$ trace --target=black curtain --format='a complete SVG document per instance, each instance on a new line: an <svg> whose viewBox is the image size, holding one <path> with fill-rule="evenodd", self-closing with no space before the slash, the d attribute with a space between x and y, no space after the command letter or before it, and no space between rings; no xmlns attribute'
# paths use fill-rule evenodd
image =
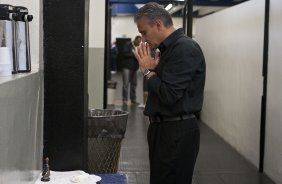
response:
<svg viewBox="0 0 282 184"><path fill-rule="evenodd" d="M43 18L44 40L44 132L44 157L49 157L50 161L50 168L53 170L65 171L70 170L86 170L87 156L87 136L86 132L88 105L88 91L87 87L88 73L88 16L89 4L88 0L43 0Z"/></svg>

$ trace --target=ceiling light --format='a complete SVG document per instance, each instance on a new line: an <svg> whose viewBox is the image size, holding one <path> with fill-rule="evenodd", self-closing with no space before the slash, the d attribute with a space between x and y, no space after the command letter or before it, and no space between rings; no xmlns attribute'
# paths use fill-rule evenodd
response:
<svg viewBox="0 0 282 184"><path fill-rule="evenodd" d="M167 11L171 9L172 8L172 4L168 4L165 8Z"/></svg>

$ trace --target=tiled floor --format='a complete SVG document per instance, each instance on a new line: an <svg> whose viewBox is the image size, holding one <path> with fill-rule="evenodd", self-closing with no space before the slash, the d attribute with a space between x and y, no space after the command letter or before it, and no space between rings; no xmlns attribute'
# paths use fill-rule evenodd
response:
<svg viewBox="0 0 282 184"><path fill-rule="evenodd" d="M193 184L274 184L270 179L263 174L259 173L257 169L241 156L208 127L203 123L200 124L201 132L201 140L199 156L198 157L194 174ZM149 184L149 173L148 150L146 138L146 134L149 122L147 118L143 116L142 110L135 105L130 105L122 106L121 101L121 90L122 84L121 75L118 73L112 76L112 79L118 82L117 88L115 94L115 103L114 108L119 109L127 110L129 114L126 133L122 143L122 145L118 172L127 174L128 178L129 184ZM138 78L137 101L142 102L142 77L140 74Z"/></svg>

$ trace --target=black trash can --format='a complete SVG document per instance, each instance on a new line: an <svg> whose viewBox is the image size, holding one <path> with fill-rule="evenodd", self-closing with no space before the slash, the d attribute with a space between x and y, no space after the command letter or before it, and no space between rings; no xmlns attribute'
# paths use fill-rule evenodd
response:
<svg viewBox="0 0 282 184"><path fill-rule="evenodd" d="M101 109L89 109L88 126L88 169L89 173L93 174L106 173L117 173L120 153L121 145L122 140L126 131L127 120L128 116L128 112L119 110Z"/></svg>

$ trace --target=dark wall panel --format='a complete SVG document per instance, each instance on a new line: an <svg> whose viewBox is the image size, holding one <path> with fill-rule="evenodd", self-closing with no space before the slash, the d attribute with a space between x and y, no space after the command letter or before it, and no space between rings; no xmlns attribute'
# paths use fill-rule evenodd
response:
<svg viewBox="0 0 282 184"><path fill-rule="evenodd" d="M84 169L85 164L86 146L85 147L86 139L85 128L87 121L87 111L88 107L87 90L87 74L88 36L87 26L88 22L88 0L44 0L43 9L44 45L44 83L45 87L44 110L44 155L50 157L50 165L52 170L65 170Z"/></svg>

